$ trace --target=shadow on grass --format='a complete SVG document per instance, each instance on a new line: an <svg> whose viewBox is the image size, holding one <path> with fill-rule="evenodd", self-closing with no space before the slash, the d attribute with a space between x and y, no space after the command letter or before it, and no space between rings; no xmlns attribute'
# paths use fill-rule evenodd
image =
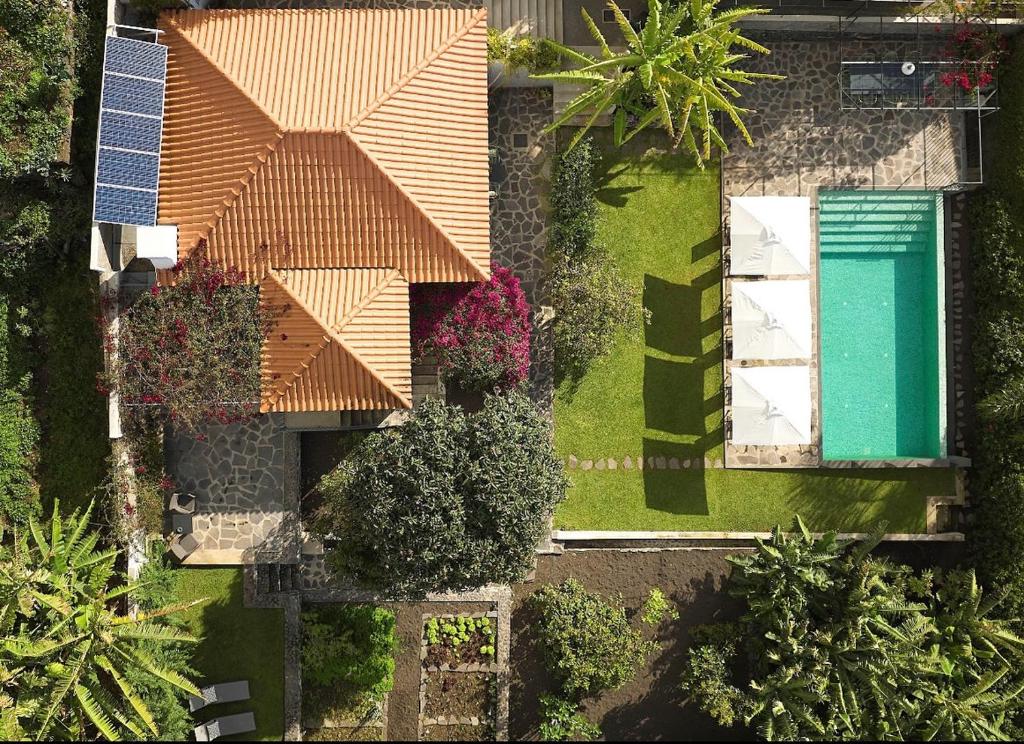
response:
<svg viewBox="0 0 1024 744"><path fill-rule="evenodd" d="M889 532L923 532L925 528L925 497L931 495L950 495L953 491L952 477L948 472L904 469L885 469L876 471L820 470L803 470L789 471L794 481L790 499L794 509L812 529L822 530L845 525L860 525L859 531L868 531L881 522L885 522Z"/></svg>
<svg viewBox="0 0 1024 744"><path fill-rule="evenodd" d="M644 467L643 480L646 508L674 514L705 516L709 514L709 506L703 469L680 470L655 470ZM645 460L650 457L666 456L666 450L675 447L684 448L692 445L674 445L644 438L644 454Z"/></svg>
<svg viewBox="0 0 1024 744"><path fill-rule="evenodd" d="M283 615L281 610L244 608L242 574L239 569L183 569L179 579L179 598L185 601L205 597L209 600L188 611L186 618L192 632L202 637L195 649L192 665L199 674L201 684L213 684L246 679L250 684L251 700L210 706L195 714L196 721L207 721L216 717L249 711L255 712L257 728L255 734L246 735L248 739L280 740L283 734L284 718L283 679Z"/></svg>

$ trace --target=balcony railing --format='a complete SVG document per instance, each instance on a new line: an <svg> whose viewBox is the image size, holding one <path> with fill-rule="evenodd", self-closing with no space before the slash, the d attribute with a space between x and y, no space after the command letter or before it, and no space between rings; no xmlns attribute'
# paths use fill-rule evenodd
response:
<svg viewBox="0 0 1024 744"><path fill-rule="evenodd" d="M842 109L863 110L975 110L983 113L998 110L998 86L995 78L983 87L966 89L959 83L958 74L966 69L971 80L977 81L983 70L971 70L962 63L954 61L927 61L906 60L902 61L842 61L839 76Z"/></svg>

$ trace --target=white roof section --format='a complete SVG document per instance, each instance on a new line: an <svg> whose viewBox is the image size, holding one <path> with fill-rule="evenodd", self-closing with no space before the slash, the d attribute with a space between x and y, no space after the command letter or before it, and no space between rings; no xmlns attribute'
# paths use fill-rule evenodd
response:
<svg viewBox="0 0 1024 744"><path fill-rule="evenodd" d="M808 280L766 280L762 281L732 281L732 359L743 360L811 359L812 354L810 285Z"/></svg>
<svg viewBox="0 0 1024 744"><path fill-rule="evenodd" d="M810 273L810 201L809 197L749 196L730 197L731 208L730 219L731 252L730 275L806 275Z"/></svg>
<svg viewBox="0 0 1024 744"><path fill-rule="evenodd" d="M811 396L809 367L805 365L745 367L732 367L732 431L731 442L736 445L798 445L811 443Z"/></svg>

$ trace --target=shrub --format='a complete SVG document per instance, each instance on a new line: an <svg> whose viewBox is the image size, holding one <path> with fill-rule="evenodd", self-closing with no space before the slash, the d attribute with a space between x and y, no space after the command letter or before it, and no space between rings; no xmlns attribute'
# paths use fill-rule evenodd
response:
<svg viewBox="0 0 1024 744"><path fill-rule="evenodd" d="M742 692L731 683L733 675L733 665L737 655L735 644L727 640L716 642L704 642L688 649L682 680L682 688L689 696L684 705L692 701L721 726L732 727L741 715L745 698Z"/></svg>
<svg viewBox="0 0 1024 744"><path fill-rule="evenodd" d="M655 587L650 590L648 596L640 610L640 616L643 623L649 625L658 625L665 619L678 620L680 615L661 589Z"/></svg>
<svg viewBox="0 0 1024 744"><path fill-rule="evenodd" d="M327 541L327 560L334 569L364 585L398 596L421 596L427 592L473 588L492 582L516 582L525 576L544 528L544 521L564 495L566 485L562 467L552 451L549 423L523 394L513 393L506 396L486 396L482 410L470 415L433 399L416 409L403 427L370 434L336 470L324 477L318 489L324 501L311 526Z"/></svg>
<svg viewBox="0 0 1024 744"><path fill-rule="evenodd" d="M56 156L68 132L75 89L71 60L74 50L74 38L70 31L71 18L64 4L58 0L38 0L32 3L21 0L0 0L0 18L4 19L0 31L0 177L5 178L29 172L46 172Z"/></svg>
<svg viewBox="0 0 1024 744"><path fill-rule="evenodd" d="M551 218L550 235L550 250L554 256L577 260L585 257L592 252L596 235L598 212L595 190L594 171L601 157L590 138L582 141L573 149L560 153L555 162L550 197Z"/></svg>
<svg viewBox="0 0 1024 744"><path fill-rule="evenodd" d="M610 352L619 329L637 330L646 316L639 289L624 281L609 251L595 241L598 215L594 174L600 155L591 140L585 139L572 149L561 153L556 162L551 192L551 218L549 253L551 264L551 300L555 313L553 326L556 379L580 379L593 362Z"/></svg>
<svg viewBox="0 0 1024 744"><path fill-rule="evenodd" d="M571 701L551 695L542 695L540 699L541 721L539 728L540 739L544 741L591 741L601 738L601 729L580 713L576 704Z"/></svg>
<svg viewBox="0 0 1024 744"><path fill-rule="evenodd" d="M598 595L588 592L578 580L570 578L557 586L547 585L533 595L532 602L539 611L538 631L547 666L558 679L564 695L573 698L595 694L601 691L618 688L633 678L637 670L656 648L656 644L644 640L640 632L630 626L620 599L607 602Z"/></svg>
<svg viewBox="0 0 1024 744"><path fill-rule="evenodd" d="M624 330L638 330L645 321L648 312L641 307L641 296L638 289L625 282L608 252L602 249L594 249L587 258L579 261L563 258L556 260L551 278L551 298L556 311L553 331L557 379L579 379L593 363L611 351L617 335Z"/></svg>
<svg viewBox="0 0 1024 744"><path fill-rule="evenodd" d="M398 647L395 615L391 611L367 605L344 604L304 611L302 615L302 677L308 683L326 687L341 684L351 687L376 702L382 701L391 690L394 683L395 657Z"/></svg>
<svg viewBox="0 0 1024 744"><path fill-rule="evenodd" d="M502 62L507 73L514 73L522 68L532 74L548 72L556 70L562 54L546 39L529 36L516 36L512 28L503 32L490 26L487 30L487 57L489 62Z"/></svg>
<svg viewBox="0 0 1024 744"><path fill-rule="evenodd" d="M193 430L205 423L228 423L255 415L259 411L261 345L271 325L270 311L260 306L257 288L246 284L244 274L209 260L201 246L173 269L175 283L169 286L154 286L121 315L119 360L114 381L120 391L123 404L130 406L160 406L174 425Z"/></svg>
<svg viewBox="0 0 1024 744"><path fill-rule="evenodd" d="M436 354L441 374L446 381L456 383L467 389L488 392L515 388L524 382L529 375L531 319L529 307L519 281L508 269L492 263L490 280L474 285L451 306L449 310L436 324L420 345ZM459 289L451 289L451 297L458 296Z"/></svg>
<svg viewBox="0 0 1024 744"><path fill-rule="evenodd" d="M23 525L39 513L39 489L34 477L36 450L40 434L38 424L31 409L29 395L30 375L17 369L14 357L23 340L11 336L18 333L19 323L16 317L12 317L7 299L0 294L0 528L14 524Z"/></svg>

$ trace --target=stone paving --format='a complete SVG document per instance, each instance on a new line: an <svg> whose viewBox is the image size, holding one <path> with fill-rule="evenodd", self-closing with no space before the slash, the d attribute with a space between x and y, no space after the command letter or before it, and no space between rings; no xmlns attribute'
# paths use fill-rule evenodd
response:
<svg viewBox="0 0 1024 744"><path fill-rule="evenodd" d="M551 337L548 289L545 282L546 270L547 217L546 192L554 146L554 136L542 134L542 129L552 121L552 94L550 88L522 87L493 88L489 97L489 115L490 147L496 152L497 164L494 171L502 174L492 183L491 216L491 243L493 260L511 268L522 281L527 298L535 312L532 351L531 380L532 398L549 415L553 404L553 349Z"/></svg>
<svg viewBox="0 0 1024 744"><path fill-rule="evenodd" d="M190 564L212 563L297 562L299 554L297 450L296 434L284 430L280 416L264 415L243 423L208 427L202 440L190 435L177 433L167 439L167 470L180 489L196 495L196 508L193 520L194 534L201 547L186 560Z"/></svg>
<svg viewBox="0 0 1024 744"><path fill-rule="evenodd" d="M745 117L754 145L747 145L736 130L728 138L730 152L723 157L723 196L752 195L810 196L812 203L812 242L816 240L817 198L818 189L939 189L963 180L962 116L954 112L904 110L890 111L842 110L840 103L840 45L833 39L770 41L771 56L752 55L751 70L786 75L784 81L764 81L745 89L741 104L755 110ZM810 365L812 388L812 444L796 447L726 446L727 467L805 467L821 465L820 398L817 344ZM869 40L846 40L843 53L846 59L904 59L909 52L899 41ZM812 244L812 331L817 338L818 276L817 247ZM726 357L731 333L729 314L731 281L723 279L725 315ZM728 198L723 203L723 265L728 268ZM726 430L730 425L730 360L725 358Z"/></svg>

